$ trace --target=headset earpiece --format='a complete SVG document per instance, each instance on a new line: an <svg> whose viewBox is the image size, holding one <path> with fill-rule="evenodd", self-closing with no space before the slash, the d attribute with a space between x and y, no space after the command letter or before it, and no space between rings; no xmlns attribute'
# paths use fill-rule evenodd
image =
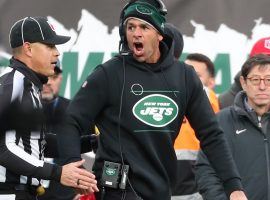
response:
<svg viewBox="0 0 270 200"><path fill-rule="evenodd" d="M122 54L126 52L128 52L128 50L126 46L125 32L124 21L125 10L132 4L136 1L138 0L130 0L123 8L120 14L119 25L119 33L120 37L119 46L119 50L120 54Z"/></svg>
<svg viewBox="0 0 270 200"><path fill-rule="evenodd" d="M159 6L159 11L161 15L165 16L167 13L167 9L165 5L162 0L155 0L158 2Z"/></svg>

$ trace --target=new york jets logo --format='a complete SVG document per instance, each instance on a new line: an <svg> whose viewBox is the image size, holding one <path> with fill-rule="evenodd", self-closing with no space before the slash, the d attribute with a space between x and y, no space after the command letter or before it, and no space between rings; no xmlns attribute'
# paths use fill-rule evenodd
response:
<svg viewBox="0 0 270 200"><path fill-rule="evenodd" d="M155 127L163 127L170 123L175 119L178 114L178 105L170 98L164 95L156 94L152 94L154 95L149 95L143 98L136 103L133 107L133 113L137 119L148 125Z"/></svg>
<svg viewBox="0 0 270 200"><path fill-rule="evenodd" d="M111 168L107 168L105 172L107 175L112 176L116 173L116 169Z"/></svg>
<svg viewBox="0 0 270 200"><path fill-rule="evenodd" d="M144 14L151 15L152 13L150 9L142 5L138 5L137 7L136 5L136 10L140 13Z"/></svg>

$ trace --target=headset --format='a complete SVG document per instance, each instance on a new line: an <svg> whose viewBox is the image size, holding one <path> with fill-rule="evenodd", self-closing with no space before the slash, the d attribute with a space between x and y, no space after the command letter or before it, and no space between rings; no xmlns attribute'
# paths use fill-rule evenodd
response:
<svg viewBox="0 0 270 200"><path fill-rule="evenodd" d="M125 33L125 29L124 20L125 10L134 3L138 1L139 1L146 4L152 4L145 2L147 1L134 0L130 0L123 8L120 14L119 25L119 33L120 37L119 46L119 53L122 55L129 55L130 53L130 51L128 47L127 48L127 43ZM163 0L152 0L154 1L158 4L158 8L157 8L160 14L164 16L167 14L167 9L165 5L162 1Z"/></svg>

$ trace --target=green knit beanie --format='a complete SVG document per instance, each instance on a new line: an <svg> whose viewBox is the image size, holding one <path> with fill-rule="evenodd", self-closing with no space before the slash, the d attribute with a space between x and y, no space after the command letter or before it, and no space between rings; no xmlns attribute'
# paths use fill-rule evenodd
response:
<svg viewBox="0 0 270 200"><path fill-rule="evenodd" d="M164 35L164 25L166 21L166 20L165 16L161 14L159 10L154 6L148 3L144 2L136 1L136 2L131 4L130 6L125 9L124 14L124 23L128 18L132 18L132 17L144 20L145 21L152 25L155 29L157 29L160 34L163 35Z"/></svg>

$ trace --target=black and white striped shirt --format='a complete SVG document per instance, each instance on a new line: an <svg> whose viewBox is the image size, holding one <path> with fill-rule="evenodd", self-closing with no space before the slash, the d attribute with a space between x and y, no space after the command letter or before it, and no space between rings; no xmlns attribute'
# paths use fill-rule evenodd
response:
<svg viewBox="0 0 270 200"><path fill-rule="evenodd" d="M27 124L22 128L8 128L5 130L0 130L0 184L6 183L16 185L17 184L40 185L40 179L49 179L60 180L61 170L59 166L43 162L44 156L43 152L45 145L43 123L39 123L34 129ZM24 123L24 117L26 118L30 116L24 115L29 111L36 109L42 109L40 94L42 87L42 77L38 75L31 70L23 63L13 58L11 61L11 66L6 69L0 76L0 108L6 107L15 101L19 101L19 106L18 113L12 114L9 115L8 121L14 120L12 124Z"/></svg>

